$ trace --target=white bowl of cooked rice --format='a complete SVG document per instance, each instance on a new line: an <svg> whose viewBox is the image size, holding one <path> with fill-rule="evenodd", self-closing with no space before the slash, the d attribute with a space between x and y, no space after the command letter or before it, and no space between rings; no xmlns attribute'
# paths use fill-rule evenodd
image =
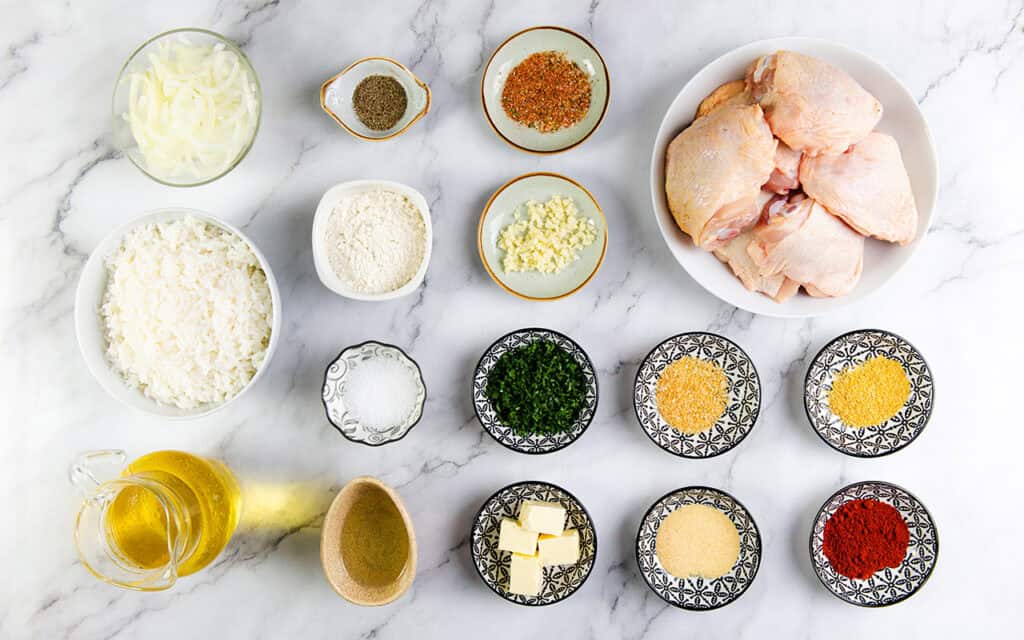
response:
<svg viewBox="0 0 1024 640"><path fill-rule="evenodd" d="M111 233L93 250L80 275L75 302L75 327L80 350L92 375L110 395L137 410L171 419L190 419L212 414L243 395L266 370L280 336L281 314L280 294L269 264L255 244L234 226L198 210L178 208L152 211Z"/></svg>

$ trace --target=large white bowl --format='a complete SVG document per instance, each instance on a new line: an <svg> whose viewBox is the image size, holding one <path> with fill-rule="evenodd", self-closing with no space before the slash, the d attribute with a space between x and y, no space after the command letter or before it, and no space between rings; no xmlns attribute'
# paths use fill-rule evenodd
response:
<svg viewBox="0 0 1024 640"><path fill-rule="evenodd" d="M906 263L922 241L932 220L938 189L938 169L934 144L924 117L912 95L885 67L863 54L838 44L813 38L787 37L757 41L731 51L711 62L688 81L668 109L657 134L651 160L651 193L657 221L670 250L683 268L704 288L722 300L753 313L779 317L809 317L833 311L863 298L878 289ZM851 294L837 298L814 298L801 294L780 304L761 294L747 290L726 266L709 253L694 246L690 238L679 229L668 208L665 192L665 154L670 141L692 121L699 102L721 84L744 77L746 66L756 58L780 49L791 50L823 59L846 71L883 104L884 113L877 129L891 135L898 141L920 216L917 237L909 245L901 246L869 239L865 245L863 272L859 284Z"/></svg>
<svg viewBox="0 0 1024 640"><path fill-rule="evenodd" d="M312 250L316 272L323 285L338 295L352 299L364 301L386 301L407 295L418 288L424 280L431 256L433 239L429 206L424 196L418 191L406 185L397 182L378 180L355 180L336 185L325 192L320 201L315 212L312 229ZM336 205L346 197L355 194L379 189L393 192L406 196L419 211L425 224L426 247L422 261L417 271L409 282L392 291L378 294L368 294L355 291L336 275L330 265L326 243L327 224L331 213Z"/></svg>
<svg viewBox="0 0 1024 640"><path fill-rule="evenodd" d="M247 236L234 226L201 211L184 208L168 208L149 212L109 234L92 252L82 271L76 292L75 307L75 327L80 350L91 374L110 395L127 405L141 411L172 419L191 419L208 415L230 404L246 393L267 369L280 337L282 316L279 290L269 264L263 254ZM188 409L183 409L159 403L127 385L118 373L112 370L106 356L106 338L100 314L100 308L107 283L108 272L104 260L119 247L125 234L139 225L171 221L190 216L223 229L241 238L257 258L264 272L271 294L273 312L271 337L263 362L249 383L237 394L225 402Z"/></svg>

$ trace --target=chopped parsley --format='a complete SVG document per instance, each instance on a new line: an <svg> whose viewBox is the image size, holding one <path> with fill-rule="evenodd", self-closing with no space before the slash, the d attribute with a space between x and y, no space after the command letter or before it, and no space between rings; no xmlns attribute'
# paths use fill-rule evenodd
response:
<svg viewBox="0 0 1024 640"><path fill-rule="evenodd" d="M563 433L570 430L580 415L584 406L586 383L582 368L572 355L550 340L540 340L509 351L501 356L488 375L485 393L500 420L520 436Z"/></svg>

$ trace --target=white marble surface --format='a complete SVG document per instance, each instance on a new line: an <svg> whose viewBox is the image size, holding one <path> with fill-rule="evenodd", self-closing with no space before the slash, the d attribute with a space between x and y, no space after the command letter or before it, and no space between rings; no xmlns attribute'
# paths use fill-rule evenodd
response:
<svg viewBox="0 0 1024 640"><path fill-rule="evenodd" d="M8 2L0 10L0 345L0 404L3 408L0 494L6 512L0 532L0 636L7 638L456 638L482 631L490 638L841 637L1016 636L1022 626L1020 481L1019 364L1024 356L1019 324L1024 248L1021 106L1024 102L1024 6L1019 2L545 2L141 2ZM649 147L664 109L687 78L715 56L756 38L794 34L826 37L855 47L887 64L920 101L938 144L942 178L936 222L914 261L879 294L842 313L806 322L752 317L718 302L695 285L670 257L655 226L647 186ZM283 291L285 333L267 376L236 406L203 421L169 424L119 407L89 376L77 351L71 320L74 285L87 254L111 228L145 210L170 205L201 207L244 227L267 254ZM70 532L76 502L65 473L74 452L119 446L134 454L170 447L221 456L257 491L262 506L217 564L164 593L139 595L94 581L76 560ZM148 180L110 147L109 96L120 64L138 43L161 30L189 25L213 28L241 41L260 75L266 96L262 129L250 156L227 178L193 190L169 189ZM939 399L931 425L914 445L884 460L853 460L830 450L809 430L798 391L808 360L831 336L865 325L890 329L911 339L931 359ZM563 172L589 185L609 216L610 246L602 272L580 294L558 303L530 304L509 296L488 280L475 251L478 212L493 189L516 174L539 169ZM593 138L568 154L540 158L513 151L492 135L479 111L479 74L492 48L520 27L560 23L592 37L610 65L613 93L609 116ZM943 545L935 575L917 596L885 611L854 609L829 595L812 575L805 548L811 515L834 489L860 479L885 479L904 485L923 499L937 518ZM765 391L761 422L738 450L709 461L681 461L657 449L639 430L628 398L636 365L651 346L672 333L696 329L718 330L745 346L759 368ZM588 350L599 369L602 394L596 421L579 443L547 458L516 455L487 438L473 416L468 388L473 364L493 338L528 324L566 331ZM529 611L496 598L474 574L466 541L472 516L486 496L505 483L528 478L552 480L579 495L595 517L602 546L594 573L574 597L554 607ZM398 180L420 188L432 203L436 240L426 286L406 300L379 304L347 303L322 287L314 274L309 239L312 211L323 190L337 182L366 176ZM640 581L632 551L637 522L649 503L668 490L696 482L725 488L747 504L761 527L766 548L760 573L746 596L722 610L697 615L667 607ZM352 476L369 473L397 486L417 523L421 568L410 594L384 609L358 609L335 596L319 572L317 517L335 490ZM404 345L423 367L430 393L423 423L398 445L373 450L347 442L326 423L317 397L324 365L342 347L372 337ZM395 142L356 142L317 109L318 84L355 58L388 54L408 64L433 87L431 115Z"/></svg>

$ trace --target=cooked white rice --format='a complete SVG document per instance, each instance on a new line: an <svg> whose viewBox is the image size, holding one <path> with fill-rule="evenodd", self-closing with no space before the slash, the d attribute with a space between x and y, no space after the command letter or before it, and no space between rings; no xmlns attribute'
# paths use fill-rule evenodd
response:
<svg viewBox="0 0 1024 640"><path fill-rule="evenodd" d="M273 313L270 289L259 261L241 237L190 216L169 222L140 225L127 232L118 250L107 258L108 280L100 312L106 333L108 361L130 386L159 403L187 409L224 402L239 393L251 380L264 360L270 340Z"/></svg>

